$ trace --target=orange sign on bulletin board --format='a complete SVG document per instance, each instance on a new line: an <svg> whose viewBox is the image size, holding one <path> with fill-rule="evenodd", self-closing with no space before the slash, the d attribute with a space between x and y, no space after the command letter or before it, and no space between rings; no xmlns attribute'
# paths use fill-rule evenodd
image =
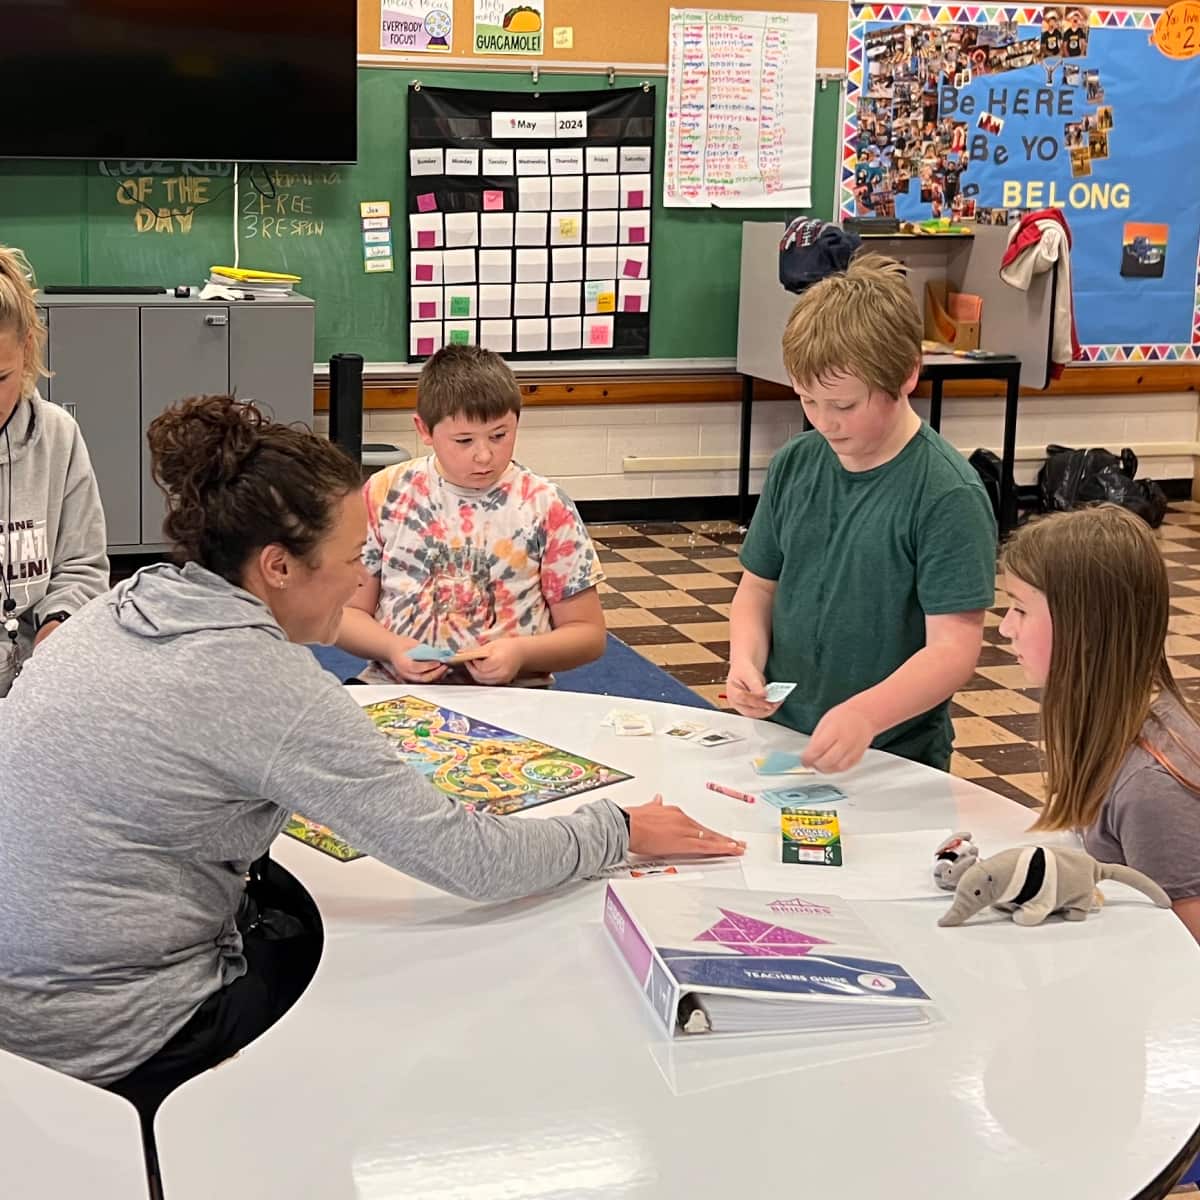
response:
<svg viewBox="0 0 1200 1200"><path fill-rule="evenodd" d="M1200 0L1179 0L1164 11L1157 19L1151 39L1152 43L1166 56L1175 59L1186 59L1200 54Z"/></svg>
<svg viewBox="0 0 1200 1200"><path fill-rule="evenodd" d="M744 0L732 3L688 4L681 0L622 0L600 4L585 0L544 0L543 57L556 63L665 70L668 54L668 24L670 7L703 7L723 10L772 11L815 13L818 17L817 67L832 70L845 70L848 7L844 0ZM441 62L448 57L457 65L487 65L500 60L518 67L536 66L538 57L474 53L474 0L445 0L446 9L452 8L453 28L448 56L443 52ZM382 0L358 0L358 54L378 63L390 58L408 62L415 56L382 50L380 32ZM440 56L436 54L422 53L414 57L435 66ZM570 47L566 37L554 38L555 29L571 28ZM512 0L513 8L521 7L522 0Z"/></svg>

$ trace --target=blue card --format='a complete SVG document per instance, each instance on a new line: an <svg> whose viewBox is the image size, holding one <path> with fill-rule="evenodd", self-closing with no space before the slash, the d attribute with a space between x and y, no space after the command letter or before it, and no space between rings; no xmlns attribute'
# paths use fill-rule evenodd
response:
<svg viewBox="0 0 1200 1200"><path fill-rule="evenodd" d="M405 652L406 657L418 662L439 661L444 661L454 656L455 652L449 649L433 647L423 644L418 644Z"/></svg>
<svg viewBox="0 0 1200 1200"><path fill-rule="evenodd" d="M846 798L845 793L835 786L828 784L810 784L789 786L766 790L758 794L762 800L778 808L793 807L804 807L818 804L835 802Z"/></svg>

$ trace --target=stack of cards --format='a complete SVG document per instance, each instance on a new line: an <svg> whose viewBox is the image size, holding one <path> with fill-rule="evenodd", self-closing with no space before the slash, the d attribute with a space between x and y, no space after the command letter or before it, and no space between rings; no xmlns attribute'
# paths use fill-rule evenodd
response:
<svg viewBox="0 0 1200 1200"><path fill-rule="evenodd" d="M618 736L648 736L654 733L653 723L645 714L627 710L614 710L608 713L601 724L613 728Z"/></svg>
<svg viewBox="0 0 1200 1200"><path fill-rule="evenodd" d="M789 807L807 807L812 805L835 802L846 798L845 793L835 786L827 784L813 784L809 785L796 785L766 790L758 794L763 801L781 809Z"/></svg>

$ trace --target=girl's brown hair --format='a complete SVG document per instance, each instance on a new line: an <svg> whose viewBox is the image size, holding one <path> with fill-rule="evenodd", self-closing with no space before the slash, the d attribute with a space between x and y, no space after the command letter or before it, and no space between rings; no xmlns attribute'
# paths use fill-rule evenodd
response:
<svg viewBox="0 0 1200 1200"><path fill-rule="evenodd" d="M308 560L334 522L336 504L361 485L361 470L337 446L305 429L272 422L251 403L240 402L230 395L206 395L185 399L152 420L148 432L153 478L166 495L168 510L163 529L173 544L178 562L196 562L233 583L240 583L243 568L254 551L277 543L298 558Z"/></svg>
<svg viewBox="0 0 1200 1200"><path fill-rule="evenodd" d="M1042 696L1041 719L1045 759L1046 803L1033 828L1040 830L1082 829L1093 824L1123 760L1134 745L1141 744L1182 783L1200 791L1163 752L1141 737L1155 699L1165 693L1175 698L1184 712L1189 710L1170 671L1165 648L1169 614L1169 583L1163 557L1149 528L1139 517L1117 506L1105 504L1034 521L1017 532L1004 549L1001 569L1045 595L1053 626L1051 661ZM1195 758L1163 725L1160 729L1186 758Z"/></svg>
<svg viewBox="0 0 1200 1200"><path fill-rule="evenodd" d="M33 270L23 252L14 248L0 246L0 332L11 332L26 348L21 384L21 398L31 396L39 379L50 375L45 366L44 354L46 328L39 315L35 300L35 286Z"/></svg>

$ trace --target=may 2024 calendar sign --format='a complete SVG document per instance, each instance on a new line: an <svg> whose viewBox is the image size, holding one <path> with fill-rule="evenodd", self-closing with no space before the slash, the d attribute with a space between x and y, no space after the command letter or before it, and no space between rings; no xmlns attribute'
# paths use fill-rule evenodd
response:
<svg viewBox="0 0 1200 1200"><path fill-rule="evenodd" d="M1183 55L1187 24L1177 19L1168 31L1159 11L1062 5L1027 7L859 5L851 6L841 202L843 216L950 217L1008 225L1030 210L1061 209L1073 233L1072 268L1078 333L1085 359L1095 361L1200 359L1200 316L1197 305L1200 246L1200 188L1191 186L1196 136L1183 119L1200 93L1200 59Z"/></svg>

